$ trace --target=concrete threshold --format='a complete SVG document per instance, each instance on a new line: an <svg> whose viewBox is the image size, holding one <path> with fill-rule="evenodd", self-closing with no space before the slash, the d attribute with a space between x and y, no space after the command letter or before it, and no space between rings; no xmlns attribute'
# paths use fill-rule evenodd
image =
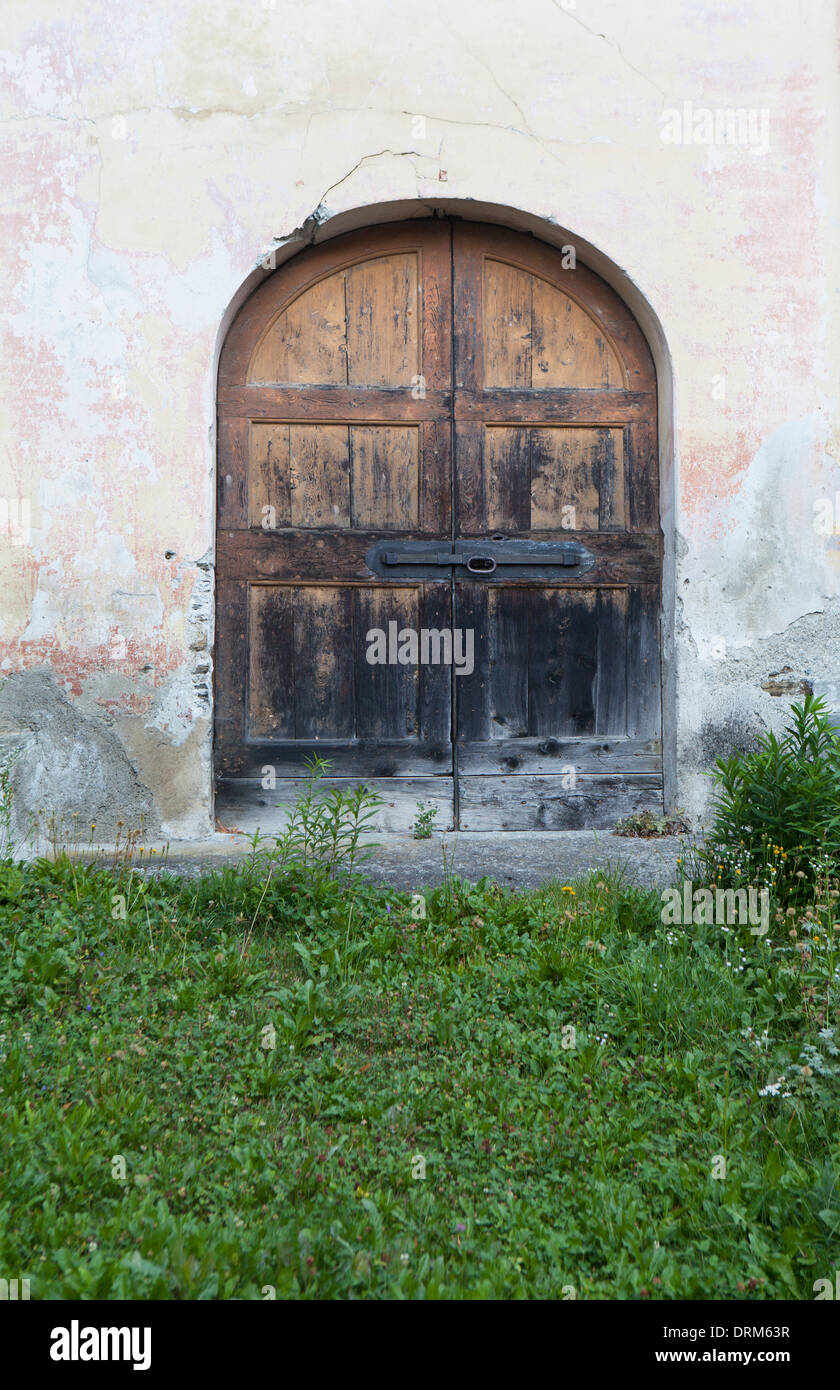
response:
<svg viewBox="0 0 840 1390"><path fill-rule="evenodd" d="M472 881L487 877L516 888L533 887L548 881L567 883L591 870L622 867L629 882L661 889L682 880L682 860L690 845L687 837L640 838L617 836L609 830L572 830L551 832L460 832L436 833L428 840L416 840L411 833L383 833L367 837L371 852L358 868L368 878L402 891L442 883L447 873ZM161 866L172 872L191 876L241 862L252 852L248 838L235 833L218 833L201 840L149 844L133 861L139 866ZM96 858L105 866L113 860L113 847L99 846L78 851L81 858Z"/></svg>

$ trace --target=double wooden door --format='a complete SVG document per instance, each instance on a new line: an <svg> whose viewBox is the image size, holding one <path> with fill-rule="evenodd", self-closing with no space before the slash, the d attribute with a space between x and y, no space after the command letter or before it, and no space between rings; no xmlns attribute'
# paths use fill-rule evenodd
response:
<svg viewBox="0 0 840 1390"><path fill-rule="evenodd" d="M270 828L314 753L329 761L331 778L374 785L384 798L383 825L410 827L419 801L439 807L438 825L474 829L544 829L609 824L630 809L662 806L659 630L660 572L655 372L647 344L622 300L576 259L526 235L476 223L425 218L347 235L308 250L268 277L240 311L222 350L218 398L219 466L215 677L217 806L222 823Z"/></svg>

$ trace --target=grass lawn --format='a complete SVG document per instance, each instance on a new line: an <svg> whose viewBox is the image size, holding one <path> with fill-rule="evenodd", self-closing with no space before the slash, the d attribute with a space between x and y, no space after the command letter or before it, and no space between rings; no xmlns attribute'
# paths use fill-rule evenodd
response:
<svg viewBox="0 0 840 1390"><path fill-rule="evenodd" d="M628 888L610 874L526 893L450 882L419 900L345 879L228 870L193 881L79 867L66 860L0 866L0 1271L30 1281L32 1298L253 1299L276 1298L814 1298L814 1280L831 1277L840 1260L839 953L834 935L777 925L762 940L739 928L662 926L660 894Z"/></svg>

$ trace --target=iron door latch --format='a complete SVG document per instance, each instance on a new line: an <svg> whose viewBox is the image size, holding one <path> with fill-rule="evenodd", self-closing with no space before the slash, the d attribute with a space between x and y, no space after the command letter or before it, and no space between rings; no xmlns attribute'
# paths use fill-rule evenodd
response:
<svg viewBox="0 0 840 1390"><path fill-rule="evenodd" d="M462 569L474 577L569 578L585 573L595 566L595 555L578 541L545 542L505 539L500 540L418 541L379 541L367 551L365 561L370 571L382 577L424 578L447 577L452 570ZM557 574L558 568L564 571L562 577Z"/></svg>

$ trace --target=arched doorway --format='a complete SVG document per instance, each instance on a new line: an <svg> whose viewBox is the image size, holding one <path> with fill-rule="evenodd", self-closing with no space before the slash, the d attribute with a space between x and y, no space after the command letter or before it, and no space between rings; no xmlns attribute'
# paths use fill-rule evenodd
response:
<svg viewBox="0 0 840 1390"><path fill-rule="evenodd" d="M314 752L329 760L335 778L374 783L386 800L385 825L409 827L419 801L441 808L439 823L467 829L543 829L606 825L635 808L662 806L659 620L661 573L655 368L645 338L621 298L571 254L502 227L438 217L352 232L299 254L263 283L242 307L225 341L220 361L216 667L216 768L219 811L224 823L266 827Z"/></svg>

